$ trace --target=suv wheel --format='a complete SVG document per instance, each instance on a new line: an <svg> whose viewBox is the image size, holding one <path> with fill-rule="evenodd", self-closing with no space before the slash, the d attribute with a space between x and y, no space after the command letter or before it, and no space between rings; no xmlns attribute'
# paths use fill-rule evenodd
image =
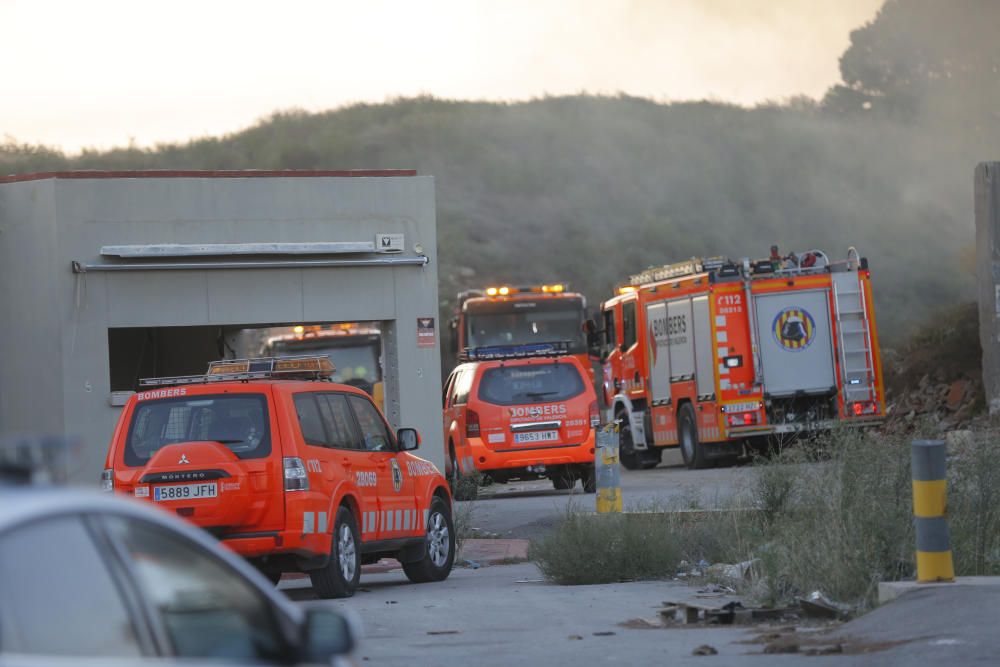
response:
<svg viewBox="0 0 1000 667"><path fill-rule="evenodd" d="M427 520L425 549L423 558L419 561L402 564L404 572L410 581L416 583L424 583L445 580L448 576L454 563L456 539L451 513L446 503L438 496L432 500Z"/></svg>
<svg viewBox="0 0 1000 667"><path fill-rule="evenodd" d="M554 488L557 490L570 490L574 488L576 482L576 478L570 470L556 472L551 478L550 478Z"/></svg>
<svg viewBox="0 0 1000 667"><path fill-rule="evenodd" d="M325 567L310 572L310 577L315 592L320 599L351 597L356 590L360 579L361 563L360 541L354 514L347 508L342 506L337 510L329 562Z"/></svg>

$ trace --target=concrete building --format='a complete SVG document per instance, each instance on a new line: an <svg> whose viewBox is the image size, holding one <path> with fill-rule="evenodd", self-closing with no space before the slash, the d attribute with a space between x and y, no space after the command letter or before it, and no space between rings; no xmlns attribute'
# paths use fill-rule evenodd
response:
<svg viewBox="0 0 1000 667"><path fill-rule="evenodd" d="M976 167L974 179L974 190L976 237L980 341L982 349L982 371L985 396L990 415L1000 413L1000 162L983 162Z"/></svg>
<svg viewBox="0 0 1000 667"><path fill-rule="evenodd" d="M410 171L340 172L153 172L53 172L0 179L0 438L63 434L82 443L72 458L71 480L96 484L120 406L141 377L204 373L208 360L234 355L229 342L242 328L368 320L381 323L387 417L393 426L417 427L423 435L422 455L443 467L441 417L434 179Z"/></svg>

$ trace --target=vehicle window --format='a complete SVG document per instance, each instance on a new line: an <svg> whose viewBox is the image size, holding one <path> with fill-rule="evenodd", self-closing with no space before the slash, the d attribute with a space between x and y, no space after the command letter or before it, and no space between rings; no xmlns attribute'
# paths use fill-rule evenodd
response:
<svg viewBox="0 0 1000 667"><path fill-rule="evenodd" d="M617 338L615 326L615 315L613 307L603 311L606 348L614 348L617 342Z"/></svg>
<svg viewBox="0 0 1000 667"><path fill-rule="evenodd" d="M101 554L79 517L50 518L0 536L0 654L17 653L87 657L140 656L142 651L130 614Z"/></svg>
<svg viewBox="0 0 1000 667"><path fill-rule="evenodd" d="M622 342L626 349L630 348L636 341L636 308L635 301L630 301L623 304L622 310L623 330L623 338Z"/></svg>
<svg viewBox="0 0 1000 667"><path fill-rule="evenodd" d="M327 441L328 445L335 448L350 449L360 449L360 443L353 425L353 420L345 396L341 394L320 394L316 396L320 407L320 414L327 433Z"/></svg>
<svg viewBox="0 0 1000 667"><path fill-rule="evenodd" d="M585 386L576 367L567 363L555 363L539 365L504 366L486 370L479 385L478 398L489 403L501 405L517 405L563 401L581 394L584 390Z"/></svg>
<svg viewBox="0 0 1000 667"><path fill-rule="evenodd" d="M443 407L449 407L448 399L456 373L453 372L448 378L445 383L442 395Z"/></svg>
<svg viewBox="0 0 1000 667"><path fill-rule="evenodd" d="M467 313L467 344L469 348L492 346L568 341L572 353L585 352L586 342L583 331L584 305L580 299L561 299L486 305Z"/></svg>
<svg viewBox="0 0 1000 667"><path fill-rule="evenodd" d="M303 440L307 445L320 446L327 446L327 439L319 409L313 393L301 393L294 395L293 399Z"/></svg>
<svg viewBox="0 0 1000 667"><path fill-rule="evenodd" d="M361 397L351 395L348 400L360 426L364 449L371 451L391 451L393 447L393 442L385 423L371 402Z"/></svg>
<svg viewBox="0 0 1000 667"><path fill-rule="evenodd" d="M461 374L455 379L452 400L452 404L463 404L467 403L468 398L472 385L474 377L474 371L471 367L461 371Z"/></svg>
<svg viewBox="0 0 1000 667"><path fill-rule="evenodd" d="M266 398L263 394L222 394L140 401L133 414L124 457L128 466L142 466L162 447L179 442L212 441L221 443L242 459L266 457L270 452L269 421Z"/></svg>
<svg viewBox="0 0 1000 667"><path fill-rule="evenodd" d="M150 607L160 618L177 656L188 658L219 658L244 661L277 661L284 657L286 649L270 602L246 580L202 548L145 521L114 517L106 521L111 534L122 546L128 555L143 595ZM95 614L83 615L89 620Z"/></svg>

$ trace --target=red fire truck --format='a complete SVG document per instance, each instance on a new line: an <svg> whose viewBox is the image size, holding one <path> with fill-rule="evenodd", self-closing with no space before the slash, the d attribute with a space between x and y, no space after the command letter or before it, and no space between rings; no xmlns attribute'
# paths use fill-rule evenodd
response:
<svg viewBox="0 0 1000 667"><path fill-rule="evenodd" d="M595 373L589 357L584 327L586 316L586 298L581 294L567 291L565 284L557 284L515 286L507 285L490 286L482 290L469 290L458 294L457 313L450 323L452 352L458 358L468 349L501 346L528 345L558 340L567 342L569 355L576 357L594 380Z"/></svg>
<svg viewBox="0 0 1000 667"><path fill-rule="evenodd" d="M630 277L615 297L602 304L603 326L602 346L603 388L609 417L621 420L621 460L628 469L651 468L660 462L664 448L679 446L687 467L699 468L743 454L747 447L762 449L782 437L795 437L830 429L838 424L856 426L877 424L885 415L885 399L868 264L852 247L845 261L833 262L820 250L782 256L772 247L770 257L762 260L696 259L652 269Z"/></svg>

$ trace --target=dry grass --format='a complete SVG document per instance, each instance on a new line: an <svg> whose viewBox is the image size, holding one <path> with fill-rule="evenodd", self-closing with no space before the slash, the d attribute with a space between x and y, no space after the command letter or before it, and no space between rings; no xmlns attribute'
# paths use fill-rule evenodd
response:
<svg viewBox="0 0 1000 667"><path fill-rule="evenodd" d="M675 576L681 562L731 563L757 559L756 580L743 591L765 602L782 603L815 590L860 609L874 604L878 582L914 577L915 566L909 438L844 430L755 463L755 474L747 489L720 504L732 512L702 513L696 521L678 507L653 507L647 515L596 516L569 509L550 536L534 543L529 554L549 580L570 584L601 583L635 579L660 579ZM956 570L959 575L1000 574L1000 438L996 432L980 432L953 447L949 459L949 514Z"/></svg>

